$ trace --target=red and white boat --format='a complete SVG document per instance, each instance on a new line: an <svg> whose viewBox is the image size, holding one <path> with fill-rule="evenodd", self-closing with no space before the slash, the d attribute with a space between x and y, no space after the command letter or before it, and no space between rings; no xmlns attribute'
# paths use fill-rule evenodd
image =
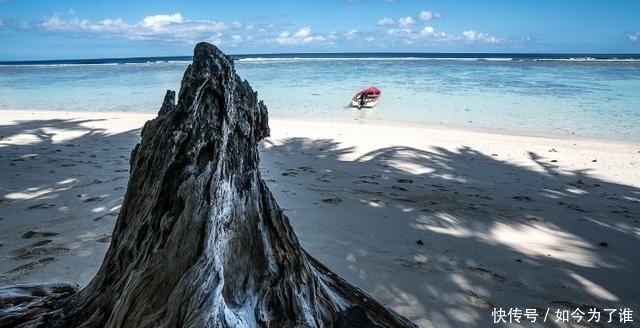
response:
<svg viewBox="0 0 640 328"><path fill-rule="evenodd" d="M370 86L362 90L361 90L354 95L351 101L351 104L353 107L362 108L362 107L369 108L376 106L382 94L381 90L375 86Z"/></svg>

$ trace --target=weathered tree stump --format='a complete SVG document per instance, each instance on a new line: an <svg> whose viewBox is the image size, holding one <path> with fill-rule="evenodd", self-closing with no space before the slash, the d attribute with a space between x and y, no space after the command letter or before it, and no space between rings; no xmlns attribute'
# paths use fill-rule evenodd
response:
<svg viewBox="0 0 640 328"><path fill-rule="evenodd" d="M71 285L14 286L0 291L0 326L49 327L398 327L412 327L411 323L386 308L331 272L302 249L288 221L262 179L259 170L258 142L269 135L267 109L247 82L237 77L231 60L213 45L201 43L196 46L193 61L184 74L177 104L174 92L168 91L158 117L146 123L142 131L142 140L133 151L131 159L131 175L122 208L113 231L111 244L96 277L80 292Z"/></svg>

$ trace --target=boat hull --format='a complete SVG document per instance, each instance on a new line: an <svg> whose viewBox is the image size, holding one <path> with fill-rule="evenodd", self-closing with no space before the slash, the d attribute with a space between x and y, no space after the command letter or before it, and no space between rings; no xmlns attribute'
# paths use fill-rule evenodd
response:
<svg viewBox="0 0 640 328"><path fill-rule="evenodd" d="M351 106L359 108L369 108L373 107L377 105L382 94L381 90L375 86L371 86L357 92L352 98L351 102Z"/></svg>
<svg viewBox="0 0 640 328"><path fill-rule="evenodd" d="M351 102L351 106L353 107L366 108L370 108L374 107L378 104L378 100L368 101L363 104L362 105L360 101L356 101L352 100Z"/></svg>

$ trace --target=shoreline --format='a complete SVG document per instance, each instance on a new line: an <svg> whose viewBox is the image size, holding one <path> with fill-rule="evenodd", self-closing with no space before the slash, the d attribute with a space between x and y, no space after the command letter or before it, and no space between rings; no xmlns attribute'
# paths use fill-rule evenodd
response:
<svg viewBox="0 0 640 328"><path fill-rule="evenodd" d="M270 117L271 137L260 143L260 171L277 201L288 217L303 247L333 271L421 327L490 326L492 308L551 309L623 308L639 311L640 257L636 250L640 235L640 144L632 143L517 136L371 121L313 121ZM0 268L0 286L29 282L66 281L86 285L102 262L127 184L130 152L139 140L139 128L156 114L102 112L16 111L0 110L0 182ZM521 327L537 326L525 321Z"/></svg>
<svg viewBox="0 0 640 328"><path fill-rule="evenodd" d="M384 119L376 117L376 113L381 105L372 108L359 110L349 107L342 107L336 111L339 115L333 117L325 116L314 117L306 116L290 116L270 115L270 118L281 120L328 122L360 123L366 124L403 127L405 126L425 129L444 130L450 130L508 136L574 140L584 141L622 143L631 144L640 144L640 135L621 137L615 137L611 135L589 134L564 131L538 131L535 126L531 126L526 129L519 130L512 126L498 129L487 126L474 126L472 123L468 124L461 122L451 125L445 122L434 122L412 121L397 119ZM389 110L385 108L380 111Z"/></svg>
<svg viewBox="0 0 640 328"><path fill-rule="evenodd" d="M624 139L606 139L594 137L581 137L575 134L571 135L556 134L552 135L536 134L509 130L501 131L493 131L488 129L457 126L451 127L444 124L433 124L421 122L414 122L378 119L338 118L316 118L294 117L290 118L277 116L269 119L274 121L297 122L301 122L333 124L340 124L347 125L351 124L358 125L367 125L380 128L388 127L399 128L406 128L447 132L454 133L465 133L481 135L531 139L532 140L538 139L542 141L555 140L571 142L585 142L599 144L618 144L622 145L640 147L640 140Z"/></svg>
<svg viewBox="0 0 640 328"><path fill-rule="evenodd" d="M507 129L498 131L487 128L457 125L458 126L448 126L443 123L412 122L408 121L361 117L354 117L354 113L350 113L351 116L325 117L298 116L288 117L270 114L269 119L276 121L311 122L381 126L385 126L401 128L407 127L411 128L441 131L456 131L466 133L472 133L510 137L516 137L574 141L584 141L592 143L603 143L622 144L630 146L636 146L640 145L640 135L636 141L632 138L620 138L589 136L581 136L576 134L562 133L555 132L549 135L542 133L535 133L528 131L520 131L511 129ZM26 112L34 114L38 113L50 118L60 114L65 115L93 116L100 117L110 114L143 118L148 116L151 119L157 116L157 111L151 112L125 111L94 111L72 110L44 110L22 109L0 109L0 112L14 113L21 116ZM342 112L349 111L353 111L353 108L341 108Z"/></svg>

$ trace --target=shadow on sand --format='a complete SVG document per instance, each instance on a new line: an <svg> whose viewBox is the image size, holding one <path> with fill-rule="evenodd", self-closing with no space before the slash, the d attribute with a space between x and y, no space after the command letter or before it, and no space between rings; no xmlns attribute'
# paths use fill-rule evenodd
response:
<svg viewBox="0 0 640 328"><path fill-rule="evenodd" d="M84 285L92 278L99 266L109 244L112 230L124 195L128 178L130 151L139 139L139 129L111 135L98 127L101 120L34 119L0 126L0 229L2 236L0 243L0 286L18 283L57 281L75 282Z"/></svg>
<svg viewBox="0 0 640 328"><path fill-rule="evenodd" d="M636 249L640 238L640 190L636 187L604 181L583 172L560 171L549 155L530 153L531 167L512 165L498 157L465 147L452 151L440 148L425 150L401 147L379 149L354 160L342 159L354 151L334 141L293 138L276 145L267 141L261 145L262 172L277 200L286 211L304 248L333 270L423 327L491 326L493 308L535 309L539 322L547 309L551 310L548 321L555 320L555 310L599 309L604 323L610 314L603 309L640 309L640 257ZM139 139L139 129L113 134L88 126L91 121L65 120L33 120L0 126L0 232L0 285L58 280L87 284L102 262L127 184L130 152ZM287 158L294 155L302 159L293 166ZM523 326L533 326L522 318ZM612 321L619 322L618 311Z"/></svg>
<svg viewBox="0 0 640 328"><path fill-rule="evenodd" d="M601 312L601 323L588 325L601 325L610 318L605 309L616 309L611 320L619 323L621 309L638 310L640 303L640 257L637 251L640 239L640 191L637 187L603 181L583 171L562 171L553 158L553 150L548 154L528 153L532 165L523 167L501 160L498 154L484 154L468 147L462 147L453 151L442 148L428 150L400 147L378 149L353 160L344 160L354 149L342 147L337 141L290 138L277 143L268 140L262 147L262 172L280 205L284 207L304 247L336 272L423 327L489 326L493 324L492 309L498 308L536 311L540 323L549 308L547 323L556 321L556 310L568 311L569 320L575 324L579 318L570 316L578 308L585 313L581 325L589 319L588 311L593 307ZM522 326L531 326L531 321L521 317ZM287 159L297 155L295 165Z"/></svg>

